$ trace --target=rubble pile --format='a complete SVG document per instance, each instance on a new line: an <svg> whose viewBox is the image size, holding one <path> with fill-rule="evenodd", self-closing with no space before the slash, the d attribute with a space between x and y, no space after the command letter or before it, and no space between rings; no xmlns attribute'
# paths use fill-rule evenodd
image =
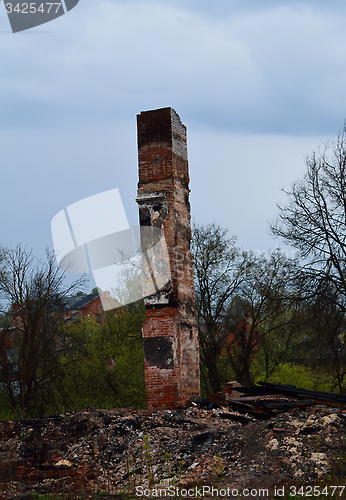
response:
<svg viewBox="0 0 346 500"><path fill-rule="evenodd" d="M150 414L143 410L127 409L104 410L92 409L41 418L19 420L0 423L0 498L8 500L14 498L31 499L33 494L53 493L58 498L82 498L119 498L127 495L134 499L136 487L152 489L171 486L185 488L195 485L217 485L221 488L243 489L260 487L273 488L285 484L316 484L323 479L341 483L346 470L346 458L344 440L346 433L346 416L342 405L310 404L272 409L269 419L236 410L232 402L221 405L205 401L191 404L188 409L172 411L166 410ZM285 396L270 395L275 404L294 401Z"/></svg>

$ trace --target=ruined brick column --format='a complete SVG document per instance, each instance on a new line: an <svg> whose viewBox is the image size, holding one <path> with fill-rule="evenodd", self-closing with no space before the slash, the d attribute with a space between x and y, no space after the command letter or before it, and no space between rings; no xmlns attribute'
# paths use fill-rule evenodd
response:
<svg viewBox="0 0 346 500"><path fill-rule="evenodd" d="M147 406L148 410L171 409L184 406L189 399L200 395L198 329L194 301L193 269L190 250L191 227L190 222L189 183L186 130L177 113L171 107L143 112L137 116L138 138L139 176L137 201L139 208L141 226L160 228L164 235L167 246L171 278L170 282L156 293L145 299L147 315L143 328L143 337Z"/></svg>

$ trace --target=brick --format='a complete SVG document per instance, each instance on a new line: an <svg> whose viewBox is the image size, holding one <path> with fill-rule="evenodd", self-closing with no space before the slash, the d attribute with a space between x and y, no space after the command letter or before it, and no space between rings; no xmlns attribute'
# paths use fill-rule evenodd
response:
<svg viewBox="0 0 346 500"><path fill-rule="evenodd" d="M143 340L166 337L167 340L152 344L165 346L164 352L150 355L150 359L145 360L147 407L151 410L163 408L171 409L183 406L187 400L200 394L198 330L194 302L193 271L190 250L191 227L190 222L189 183L187 152L186 129L177 113L171 107L143 112L137 116L139 180L137 201L139 205L141 225L149 225L161 228L166 240L171 277L169 288L151 297L146 302L147 315L143 327ZM167 369L162 356L172 357L171 368ZM163 302L159 303L160 296Z"/></svg>

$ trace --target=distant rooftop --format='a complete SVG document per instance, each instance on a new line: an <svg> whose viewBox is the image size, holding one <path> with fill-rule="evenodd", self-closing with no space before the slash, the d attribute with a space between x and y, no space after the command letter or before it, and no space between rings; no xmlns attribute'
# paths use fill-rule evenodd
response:
<svg viewBox="0 0 346 500"><path fill-rule="evenodd" d="M99 293L92 293L94 294L84 295L79 296L67 297L65 298L66 310L79 310L84 308L98 297L99 297Z"/></svg>

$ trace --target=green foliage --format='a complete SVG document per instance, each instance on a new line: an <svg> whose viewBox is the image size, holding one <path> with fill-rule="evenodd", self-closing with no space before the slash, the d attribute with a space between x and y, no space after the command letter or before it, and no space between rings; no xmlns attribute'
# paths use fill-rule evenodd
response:
<svg viewBox="0 0 346 500"><path fill-rule="evenodd" d="M269 382L275 383L292 385L309 390L330 391L333 389L331 377L320 369L318 370L314 370L302 365L297 365L286 363L281 363L274 371L272 375L268 379Z"/></svg>
<svg viewBox="0 0 346 500"><path fill-rule="evenodd" d="M64 374L63 385L58 389L62 409L71 410L89 406L102 408L121 407L145 407L144 366L141 329L145 316L145 309L142 301L124 308L107 312L104 323L97 323L94 319L87 318L65 329L65 336L70 345L68 352L61 359L61 364Z"/></svg>
<svg viewBox="0 0 346 500"><path fill-rule="evenodd" d="M35 417L44 414L72 411L87 407L111 408L118 407L145 407L145 390L143 353L141 329L145 316L145 308L142 300L117 310L106 312L104 323L98 323L94 318L88 318L67 324L63 322L59 328L59 349L54 355L54 372L40 390L35 392L30 401L30 410L26 411L27 416ZM20 408L10 403L4 384L0 396L0 419L18 418L22 415Z"/></svg>
<svg viewBox="0 0 346 500"><path fill-rule="evenodd" d="M15 411L11 406L7 397L6 396L5 391L1 391L3 392L0 392L0 421L6 421L17 417L18 419L18 416Z"/></svg>

